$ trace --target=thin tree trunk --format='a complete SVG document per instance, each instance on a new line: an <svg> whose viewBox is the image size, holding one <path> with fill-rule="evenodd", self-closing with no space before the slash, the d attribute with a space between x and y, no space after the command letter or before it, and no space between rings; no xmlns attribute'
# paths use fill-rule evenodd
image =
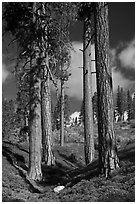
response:
<svg viewBox="0 0 137 204"><path fill-rule="evenodd" d="M60 145L63 146L64 146L64 82L65 81L61 80L61 94L60 107L61 111L60 112Z"/></svg>
<svg viewBox="0 0 137 204"><path fill-rule="evenodd" d="M109 173L117 167L118 167L118 158L116 148L116 138L114 132L113 102L112 79L112 75L110 67L109 54L109 36L108 15L108 7L107 3L101 2L97 2L99 3L95 3L95 37L96 41L95 44L96 66L97 87L98 101L98 123L99 145L99 165L100 173L104 173L107 177Z"/></svg>
<svg viewBox="0 0 137 204"><path fill-rule="evenodd" d="M88 21L87 23L87 19L85 19L84 23L84 27L83 46L83 86L84 104L84 134L85 138L84 142L85 152L85 160L86 164L87 164L91 163L94 157L94 142L93 123L93 118L92 99L92 88L91 69L91 42L89 43L90 34L91 34L89 23Z"/></svg>

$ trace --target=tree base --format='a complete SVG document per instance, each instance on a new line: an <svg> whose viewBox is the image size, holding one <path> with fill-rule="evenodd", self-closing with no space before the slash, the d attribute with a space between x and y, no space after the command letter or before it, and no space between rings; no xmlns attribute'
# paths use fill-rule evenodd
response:
<svg viewBox="0 0 137 204"><path fill-rule="evenodd" d="M43 154L42 163L44 163L48 166L54 166L55 164L55 158L51 149L46 149L48 150L43 151Z"/></svg>
<svg viewBox="0 0 137 204"><path fill-rule="evenodd" d="M116 170L117 167L118 169L119 165L119 161L118 156L116 150L112 149L108 149L105 153L104 160L104 164L103 168L100 169L103 170L103 174L104 173L106 178L108 178L110 174L111 173Z"/></svg>
<svg viewBox="0 0 137 204"><path fill-rule="evenodd" d="M36 169L35 168L30 170L29 169L28 176L31 180L38 181L38 182L42 180L42 173Z"/></svg>

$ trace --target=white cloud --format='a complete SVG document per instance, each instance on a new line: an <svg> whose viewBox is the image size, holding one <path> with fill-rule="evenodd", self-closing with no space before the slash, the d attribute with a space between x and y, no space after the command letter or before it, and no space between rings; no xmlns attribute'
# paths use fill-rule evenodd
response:
<svg viewBox="0 0 137 204"><path fill-rule="evenodd" d="M120 87L127 88L134 84L134 81L131 81L123 77L120 73L121 72L114 72L116 71L112 72L113 84L113 88L114 92L117 91L118 84Z"/></svg>
<svg viewBox="0 0 137 204"><path fill-rule="evenodd" d="M114 49L110 49L110 60L111 66L113 69L116 65L116 48L112 48Z"/></svg>
<svg viewBox="0 0 137 204"><path fill-rule="evenodd" d="M67 89L67 94L69 94L71 96L75 97L79 99L82 99L83 91L83 52L81 51L83 48L83 44L79 42L73 42L73 46L75 51L72 51L71 69L71 76L67 84L69 87L68 91ZM95 59L94 45L93 44L91 48L92 50L91 55L92 53L92 59ZM92 85L93 83L93 91L95 91L95 73L92 78L93 80ZM93 71L94 73L95 69L95 62L92 62L93 64L92 72Z"/></svg>
<svg viewBox="0 0 137 204"><path fill-rule="evenodd" d="M4 83L8 77L10 73L11 72L7 71L6 66L5 64L2 64L2 83Z"/></svg>
<svg viewBox="0 0 137 204"><path fill-rule="evenodd" d="M70 77L68 82L67 84L69 88L67 91L67 93L71 96L81 99L82 97L82 78L83 68L82 70L83 62L83 53L78 49L83 49L83 47L82 43L76 42L74 42L73 45L75 51L72 51L71 68L71 77Z"/></svg>
<svg viewBox="0 0 137 204"><path fill-rule="evenodd" d="M72 51L71 74L71 76L68 81L67 84L67 85L69 88L70 89L66 89L66 93L70 96L75 97L81 100L83 96L83 52L79 50L81 49L82 51L83 47L83 44L79 42L73 42L73 46L75 51L76 52ZM117 48L115 48L110 50L112 63L112 71L113 87L114 91L117 91L118 84L119 85L124 88L126 88L132 86L134 83L134 81L132 81L122 75L122 74L119 67L119 70L117 67L117 71L114 69L113 69L116 65L116 60ZM126 48L122 50L123 51L119 54L120 60L120 62L123 63L124 66L126 66L125 68L129 67L129 66L133 68L134 66L134 41L132 41L132 42L128 44ZM96 90L96 74L93 74L92 77L92 92L94 93ZM95 54L94 45L92 45L92 59L95 59ZM93 63L93 73L95 70L95 62L91 62Z"/></svg>
<svg viewBox="0 0 137 204"><path fill-rule="evenodd" d="M118 57L120 61L122 66L126 68L133 68L134 70L135 66L135 42L134 40L132 41L128 44L127 44L126 48L122 50L118 56Z"/></svg>

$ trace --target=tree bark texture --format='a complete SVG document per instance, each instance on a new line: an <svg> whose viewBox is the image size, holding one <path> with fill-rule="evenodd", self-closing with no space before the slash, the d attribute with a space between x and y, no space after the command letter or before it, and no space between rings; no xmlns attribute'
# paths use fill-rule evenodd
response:
<svg viewBox="0 0 137 204"><path fill-rule="evenodd" d="M65 110L64 103L64 82L65 81L61 80L61 93L60 108L60 145L63 146L64 146L64 108Z"/></svg>
<svg viewBox="0 0 137 204"><path fill-rule="evenodd" d="M108 7L107 3L101 2L97 2L99 3L95 3L95 45L96 67L97 86L98 100L98 123L99 145L99 165L100 173L104 173L107 177L109 173L117 167L118 167L118 158L116 148L116 138L114 132L114 128L113 105L112 75L110 67L109 54L109 36L108 13Z"/></svg>
<svg viewBox="0 0 137 204"><path fill-rule="evenodd" d="M41 164L42 142L41 121L41 81L40 76L38 76L36 72L36 74L33 73L31 78L30 97L31 104L30 105L30 109L29 132L29 169L28 174L31 179L40 181L42 177Z"/></svg>
<svg viewBox="0 0 137 204"><path fill-rule="evenodd" d="M43 161L49 166L54 165L55 163L55 159L52 150L53 141L52 140L52 130L51 113L51 100L50 91L49 78L49 74L47 70L47 75L45 79L42 83L41 85L41 89L42 109L42 135L43 153Z"/></svg>
<svg viewBox="0 0 137 204"><path fill-rule="evenodd" d="M83 48L83 94L84 100L83 98L84 104L84 134L85 138L84 142L85 154L85 159L86 165L92 162L92 161L94 157L94 141L93 122L93 118L92 99L92 87L91 68L91 42L89 43L91 32L89 24L89 23L86 18L84 21L84 23Z"/></svg>
<svg viewBox="0 0 137 204"><path fill-rule="evenodd" d="M41 83L40 68L37 64L37 55L35 60L34 58L31 62L30 69L31 69L30 74L30 106L29 131L29 165L28 176L33 180L35 180L40 181L42 178L41 161L42 141L41 122ZM35 16L36 8L36 2L34 2L33 5L33 22L34 24L36 20ZM33 44L32 49L33 50L35 50L35 44Z"/></svg>
<svg viewBox="0 0 137 204"><path fill-rule="evenodd" d="M41 86L41 105L42 113L41 111L42 121L42 140L43 152L43 156L42 160L49 166L54 165L55 163L55 159L52 150L52 143L53 145L52 136L52 130L51 111L51 101L50 88L49 67L48 45L48 35L47 33L48 29L47 24L45 27L45 21L41 21L41 27L44 29L45 33L45 40L43 34L41 37L41 50L40 57L41 75L42 79ZM46 14L44 3L41 3L41 14L44 15ZM45 51L46 48L46 53Z"/></svg>

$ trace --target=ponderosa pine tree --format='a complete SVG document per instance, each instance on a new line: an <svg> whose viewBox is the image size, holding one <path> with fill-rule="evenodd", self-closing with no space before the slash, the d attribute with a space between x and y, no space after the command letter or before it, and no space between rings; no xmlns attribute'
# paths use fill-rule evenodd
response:
<svg viewBox="0 0 137 204"><path fill-rule="evenodd" d="M50 91L49 78L49 74L47 74L47 78L45 82L42 82L45 84L41 84L41 90L42 104L41 102L42 108L42 123L43 129L42 127L43 135L42 133L43 153L43 162L45 162L48 166L53 165L55 164L55 160L52 149L53 142L52 139L52 128L51 111L51 102Z"/></svg>
<svg viewBox="0 0 137 204"><path fill-rule="evenodd" d="M61 107L61 94L58 98L58 100L55 107L53 114L54 122L54 128L59 130L60 128L60 115L61 109L60 111ZM65 94L64 99L64 120L67 121L69 120L69 110L70 112L69 107L69 99L68 95Z"/></svg>
<svg viewBox="0 0 137 204"><path fill-rule="evenodd" d="M116 144L116 137L114 131L113 97L112 76L110 65L109 52L109 35L108 12L108 3L102 2L99 2L95 3L94 13L95 21L95 45L96 67L97 88L98 100L98 124L99 146L99 172L105 174L106 177L108 177L109 173L115 169L118 165L118 158Z"/></svg>
<svg viewBox="0 0 137 204"><path fill-rule="evenodd" d="M21 3L5 3L3 17L6 22L5 31L11 32L18 44L20 51L18 57L18 61L22 61L23 65L22 64L23 69L28 63L30 65L28 70L30 78L29 84L30 86L30 93L29 110L30 114L29 121L29 164L28 177L33 180L42 180L41 160L41 156L42 146L41 142L42 138L41 125L41 81L40 68L37 63L38 57L37 49L38 43L37 45L38 39L38 28L37 19L36 11L37 13L36 3L23 2Z"/></svg>
<svg viewBox="0 0 137 204"><path fill-rule="evenodd" d="M62 3L58 4L58 8L57 8L59 12L56 14L58 21L59 34L57 35L58 37L58 46L56 52L56 56L58 69L59 71L55 73L56 77L60 80L61 93L60 104L60 145L63 146L64 146L64 128L65 104L64 102L65 98L65 83L68 79L70 75L71 75L69 71L71 56L70 49L71 51L72 47L69 37L69 27L71 23L71 22L75 17L75 11L76 5L69 2L70 3ZM68 16L68 11L71 14L69 15Z"/></svg>
<svg viewBox="0 0 137 204"><path fill-rule="evenodd" d="M38 49L37 46L37 41L34 41L32 45L32 54L34 51L35 55L35 58L32 59L30 67L31 71L30 76L30 102L31 100L30 106L30 110L29 129L29 165L28 176L33 180L40 181L42 178L42 172L41 168L42 154L41 156L42 148L42 138L41 119L41 70L39 65L38 62L39 57L37 53L35 53L36 49ZM36 17L37 13L37 5L35 1L33 4L32 10L33 14L33 23L35 31L36 32L38 28L38 24L37 23L38 21Z"/></svg>
<svg viewBox="0 0 137 204"><path fill-rule="evenodd" d="M78 8L78 19L83 22L83 106L83 116L82 118L82 114L80 117L81 119L83 118L84 126L84 143L85 159L85 163L87 164L91 163L94 157L94 145L93 120L93 116L92 97L92 79L91 75L92 69L92 62L91 43L93 42L92 35L92 28L93 24L90 22L94 21L92 20L93 16L91 11L92 9L92 3L88 3L90 2L86 3L79 3L77 4Z"/></svg>
<svg viewBox="0 0 137 204"><path fill-rule="evenodd" d="M39 65L41 68L41 80L42 78L41 85L41 115L42 135L42 150L43 148L42 155L42 160L49 166L53 165L55 164L55 160L52 149L53 142L52 139L52 133L51 104L50 84L50 76L49 57L50 59L49 52L49 30L51 29L51 25L49 22L50 20L48 15L50 11L49 6L51 6L47 3L39 3L39 13L38 11L39 17L39 22L40 26L39 30L41 34L40 46L39 48L40 52L39 57Z"/></svg>
<svg viewBox="0 0 137 204"><path fill-rule="evenodd" d="M22 60L24 64L23 69L30 62L30 69L28 70L30 78L30 87L31 99L29 103L30 107L30 116L36 111L32 108L38 108L39 110L35 116L42 111L40 111L41 107L39 105L41 102L42 97L40 97L41 90L41 86L39 86L44 79L42 76L43 75L41 69L43 65L43 56L46 60L50 54L50 66L52 63L52 58L56 58L54 50L58 47L57 42L59 42L55 36L59 34L58 20L56 17L56 11L60 11L58 10L59 4L46 3L40 4L42 3L35 3L35 7L37 7L35 12L33 12L33 3L12 3L14 4L7 3L6 6L7 8L4 16L7 23L7 28L6 26L7 31L11 31L13 35L18 42L21 49L19 56L20 61ZM43 30L47 27L42 27L45 20L49 26L50 24L50 30L48 26L48 35L51 39L49 47L50 47L50 53L46 50L48 46L43 46L47 43L47 39L44 38L47 37L47 31ZM39 125L35 125L38 131L35 131L35 134L40 135L39 142L37 143L39 147L38 153L41 152L41 145L38 144L41 143L41 131L39 131ZM48 6L48 10L53 11L53 7L55 9L54 12L49 13L49 12L45 14L41 9L41 5L44 5L44 10ZM35 121L31 121L33 117L30 117L30 124L34 122L40 124L41 117L39 115ZM49 93L49 80L47 80L47 86L46 84L47 92L45 93ZM40 175L39 179L37 175L31 177L34 179L39 180L41 176ZM33 97L32 91L37 91L36 95ZM32 146L32 139L30 135L30 146ZM30 134L33 132L30 126ZM49 68L47 65L47 71L48 75ZM41 163L41 157L38 162ZM37 138L33 137L34 141ZM30 177L33 174L29 173ZM52 22L55 25L51 25ZM43 53L43 47L45 50ZM35 148L31 148L34 150L35 152ZM49 17L47 21L47 16ZM40 168L40 165L37 166ZM44 39L43 41L42 36ZM42 54L42 59L41 57ZM50 136L51 138L51 133ZM31 155L31 150L30 153Z"/></svg>
<svg viewBox="0 0 137 204"><path fill-rule="evenodd" d="M30 68L29 72L30 80L30 100L29 105L30 103L30 109L39 107L39 111L35 114L35 110L30 111L30 123L31 126L31 120L36 118L31 115L31 114L37 115L38 113L41 114L41 82L40 82L42 78L41 67L41 49L40 51L42 40L42 36L43 32L39 35L41 31L45 31L42 27L41 23L45 16L41 16L40 12L40 3L35 4L36 8L36 12L33 12L32 13L33 4L31 3L17 3L13 4L8 4L9 7L11 7L9 10L8 8L6 14L7 19L9 14L10 18L5 20L8 20L9 31L10 29L17 39L22 50L20 54L20 59L25 59L27 65L27 61L30 57L31 58L30 63ZM34 124L38 131L36 132L38 139L37 145L34 146L36 147L38 144L39 146L39 150L35 152L36 154L40 153L41 155L41 148L42 148L40 144L41 142L41 128L39 128L37 124ZM14 26L10 27L11 25L11 19L15 21L14 17L16 16L15 14L19 13L22 15L19 15L19 19L17 18ZM34 122L37 123L39 121L40 126L41 124L41 116L39 115ZM34 136L32 140L31 139L31 135L30 137L30 146L33 146L33 145L36 141L34 143L31 141L36 138ZM33 99L33 95L32 91L37 91L36 96L35 95ZM40 157L35 155L36 156L34 157L39 159L39 163L41 163L41 159ZM31 147L30 147L34 154L35 149L36 148ZM12 14L11 9L12 7L14 11ZM30 135L32 131L30 126ZM31 177L32 173L29 173L30 177ZM33 103L37 102L36 103L33 107ZM37 166L40 168L41 164ZM32 153L30 150L30 154L32 155ZM32 176L32 179L34 179L34 176ZM25 16L24 18L22 17ZM30 162L31 164L31 159Z"/></svg>

